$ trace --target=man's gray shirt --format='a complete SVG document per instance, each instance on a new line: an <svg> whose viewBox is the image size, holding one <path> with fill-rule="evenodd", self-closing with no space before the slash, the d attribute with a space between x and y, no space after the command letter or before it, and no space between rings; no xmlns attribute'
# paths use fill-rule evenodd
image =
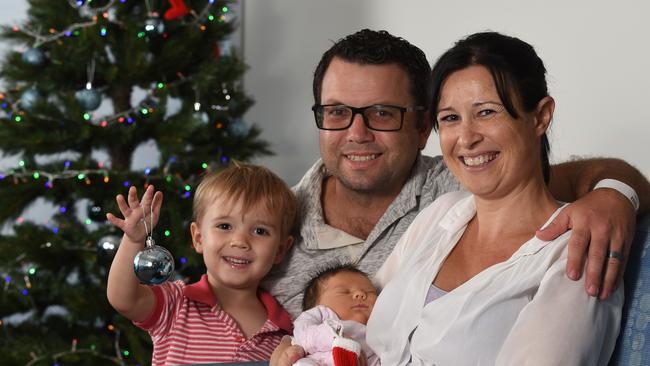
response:
<svg viewBox="0 0 650 366"><path fill-rule="evenodd" d="M282 263L274 267L262 284L265 288L269 290L294 318L302 311L302 295L307 282L323 267L335 262L354 263L372 278L383 263L399 239L418 213L440 195L460 189L460 185L446 167L441 156L431 157L419 155L410 177L399 194L380 219L365 241L325 224L321 202L322 185L327 173L320 159L316 162L293 189L297 196L300 207L300 229L296 236L292 249Z"/></svg>

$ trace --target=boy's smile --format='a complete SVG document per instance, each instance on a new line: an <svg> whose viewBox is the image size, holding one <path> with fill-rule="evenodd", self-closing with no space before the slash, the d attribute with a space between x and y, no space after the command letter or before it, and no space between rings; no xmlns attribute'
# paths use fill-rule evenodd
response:
<svg viewBox="0 0 650 366"><path fill-rule="evenodd" d="M227 256L222 258L234 269L247 267L245 266L253 262L249 260L244 258L231 257Z"/></svg>
<svg viewBox="0 0 650 366"><path fill-rule="evenodd" d="M267 208L265 202L259 202L246 210L243 206L242 200L235 200L219 195L212 204L207 207L204 214L191 224L193 243L195 250L203 255L207 271L208 280L213 290L221 288L256 290L260 281L269 271L274 264L279 263L290 246L293 239L282 232L282 225L280 215L272 214Z"/></svg>

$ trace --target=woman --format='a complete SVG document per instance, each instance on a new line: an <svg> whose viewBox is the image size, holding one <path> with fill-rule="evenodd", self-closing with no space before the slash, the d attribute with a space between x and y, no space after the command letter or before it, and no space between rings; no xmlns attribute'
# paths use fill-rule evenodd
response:
<svg viewBox="0 0 650 366"><path fill-rule="evenodd" d="M367 341L385 365L503 365L607 365L618 333L623 296L621 287L604 302L585 293L582 281L573 282L564 275L569 232L550 243L535 238L535 232L549 222L563 207L548 191L548 141L545 134L554 112L554 100L548 95L544 65L530 45L518 39L491 32L474 34L460 41L437 61L432 72L434 125L440 135L441 147L446 164L469 192L455 192L442 197L419 214L377 275L382 284L390 280L381 293L368 323Z"/></svg>

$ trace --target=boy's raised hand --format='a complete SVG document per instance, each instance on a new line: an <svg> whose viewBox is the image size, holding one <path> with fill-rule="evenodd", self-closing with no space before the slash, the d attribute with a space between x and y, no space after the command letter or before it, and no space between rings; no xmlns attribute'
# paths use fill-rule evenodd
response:
<svg viewBox="0 0 650 366"><path fill-rule="evenodd" d="M138 200L137 189L133 186L130 187L128 193L128 200L121 194L116 197L117 204L124 218L123 220L110 213L107 214L107 218L112 224L121 229L130 240L134 242L144 242L147 235L147 229L150 234L157 223L162 203L163 193L155 190L152 184L146 189L141 201Z"/></svg>

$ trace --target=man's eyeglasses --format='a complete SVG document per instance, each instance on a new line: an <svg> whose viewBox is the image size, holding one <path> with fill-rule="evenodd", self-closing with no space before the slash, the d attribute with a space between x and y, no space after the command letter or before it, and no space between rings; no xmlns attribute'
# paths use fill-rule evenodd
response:
<svg viewBox="0 0 650 366"><path fill-rule="evenodd" d="M316 122L317 128L324 130L344 130L350 127L356 114L361 114L363 121L367 128L378 131L397 131L402 128L405 112L418 111L423 111L427 109L422 106L418 106L410 108L392 105L385 105L377 104L358 108L340 104L322 105L317 104L312 107Z"/></svg>

